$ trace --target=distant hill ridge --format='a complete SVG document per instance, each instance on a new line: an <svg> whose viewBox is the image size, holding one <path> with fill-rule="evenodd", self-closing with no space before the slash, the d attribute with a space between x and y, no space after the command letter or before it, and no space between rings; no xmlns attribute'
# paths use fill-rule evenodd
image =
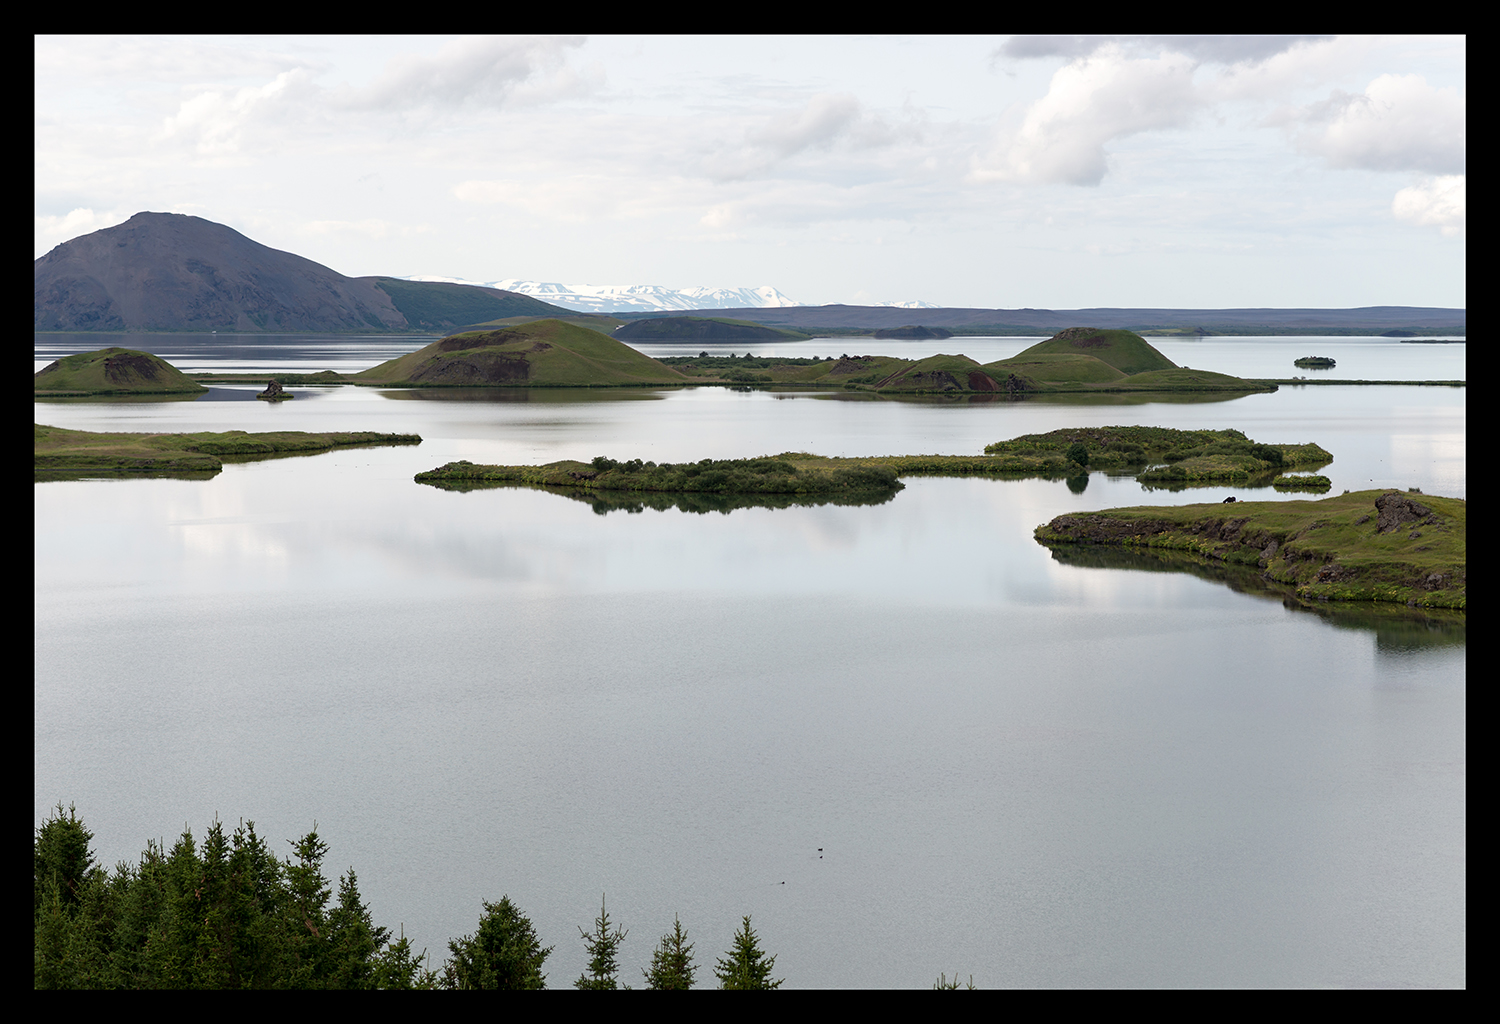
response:
<svg viewBox="0 0 1500 1024"><path fill-rule="evenodd" d="M1276 335L1448 335L1463 336L1466 332L1466 309L1445 307L1375 306L1354 308L1236 308L1222 309L1127 307L1064 309L1023 309L939 307L921 309L920 324L930 328L942 328L969 335L1050 335L1083 322L1105 329L1176 332L1188 337L1199 334ZM744 307L661 312L653 315L663 317L694 315L737 319L805 332L896 329L912 324L913 311L894 307L835 304L768 309ZM623 314L622 319L636 319L636 315Z"/></svg>
<svg viewBox="0 0 1500 1024"><path fill-rule="evenodd" d="M222 224L189 215L142 212L120 225L67 241L34 262L34 331L191 331L369 333L443 331L503 317L568 315L567 311L532 298L490 288L379 277L350 278L301 256L267 247Z"/></svg>

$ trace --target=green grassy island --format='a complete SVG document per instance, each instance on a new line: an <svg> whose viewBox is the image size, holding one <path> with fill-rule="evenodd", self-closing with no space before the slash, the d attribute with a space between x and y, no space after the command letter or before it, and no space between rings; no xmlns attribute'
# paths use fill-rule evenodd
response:
<svg viewBox="0 0 1500 1024"><path fill-rule="evenodd" d="M1258 570L1263 579L1292 588L1299 599L1388 602L1428 608L1466 609L1466 500L1371 489L1315 501L1266 501L1124 508L1061 516L1036 529L1036 540L1049 546L1100 545L1187 553L1200 559Z"/></svg>
<svg viewBox="0 0 1500 1024"><path fill-rule="evenodd" d="M56 397L106 395L201 394L209 390L156 355L117 347L63 357L34 374L34 391L37 397Z"/></svg>
<svg viewBox="0 0 1500 1024"><path fill-rule="evenodd" d="M1266 484L1283 468L1316 468L1333 461L1330 453L1315 444L1259 444L1237 430L1191 431L1152 427L1109 427L1101 428L1065 428L1042 434L1031 434L987 446L984 456L910 455L831 458L802 452L737 460L703 460L697 463L669 464L597 457L590 463L564 460L539 466L498 466L459 461L416 475L416 482L460 490L499 486L533 486L559 492L628 495L641 492L752 495L852 496L885 500L901 487L899 477L920 475L1072 478L1092 469L1139 475L1144 482L1152 472L1164 472L1159 485L1177 488L1221 483ZM1160 471L1146 467L1164 463Z"/></svg>
<svg viewBox="0 0 1500 1024"><path fill-rule="evenodd" d="M413 387L585 387L721 385L771 385L858 390L887 394L983 394L999 396L1080 392L1270 392L1277 385L1177 366L1133 332L1072 327L1010 359L982 364L964 355L936 355L916 361L893 356L785 357L688 356L651 359L612 336L556 319L539 320L491 331L471 331L445 338L420 350L341 379L356 384ZM282 383L303 383L282 377Z"/></svg>
<svg viewBox="0 0 1500 1024"><path fill-rule="evenodd" d="M839 387L888 394L985 394L1001 396L1089 392L1268 392L1276 390L1276 384L1177 366L1137 334L1129 331L1071 327L1009 359L982 364L967 356L942 354L914 360L891 356L841 356L837 359L798 359L774 357L676 357L661 360L696 383L741 383Z"/></svg>
<svg viewBox="0 0 1500 1024"><path fill-rule="evenodd" d="M183 433L106 433L82 431L34 424L34 472L37 479L63 479L87 474L160 475L186 476L205 479L220 471L225 461L242 461L281 456L314 454L340 447L370 445L420 444L419 435L366 432L310 433L291 431L256 433L242 431Z"/></svg>
<svg viewBox="0 0 1500 1024"><path fill-rule="evenodd" d="M442 339L419 350L346 378L353 383L426 387L481 386L528 387L571 387L684 385L691 382L680 373L603 333L551 318L492 331L465 332Z"/></svg>
<svg viewBox="0 0 1500 1024"><path fill-rule="evenodd" d="M116 349L66 357L36 375L37 396L116 394L202 394L206 383L265 384L274 379L280 386L352 384L387 387L520 387L525 388L735 386L776 386L815 389L832 388L890 396L984 396L995 400L1059 393L1195 393L1232 395L1276 391L1279 382L1247 379L1175 365L1135 332L1071 327L1011 358L982 364L964 355L936 355L917 360L888 356L805 357L709 355L651 358L608 334L562 319L542 319L486 330L465 331L359 373L201 373L188 377L155 356Z"/></svg>

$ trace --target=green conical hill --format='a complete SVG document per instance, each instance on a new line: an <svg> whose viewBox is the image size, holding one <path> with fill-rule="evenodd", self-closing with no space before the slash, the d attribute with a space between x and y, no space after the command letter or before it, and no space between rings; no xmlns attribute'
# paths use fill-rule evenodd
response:
<svg viewBox="0 0 1500 1024"><path fill-rule="evenodd" d="M923 391L989 391L998 389L989 376L983 373L978 362L967 356L939 354L913 362L906 363L877 384L882 391L918 390Z"/></svg>
<svg viewBox="0 0 1500 1024"><path fill-rule="evenodd" d="M1076 383L1105 384L1120 380L1126 376L1119 369L1091 355L1060 352L1037 352L1034 348L1012 358L985 364L985 369L997 377L1013 374L1048 383Z"/></svg>
<svg viewBox="0 0 1500 1024"><path fill-rule="evenodd" d="M148 353L115 347L61 358L34 375L34 392L49 394L175 394L200 393L208 390L159 357Z"/></svg>
<svg viewBox="0 0 1500 1024"><path fill-rule="evenodd" d="M1040 355L1088 356L1107 364L1127 376L1148 371L1174 369L1177 365L1169 360L1139 335L1127 330L1106 330L1084 327L1065 329L1049 339L1027 349L1005 363L1024 361Z"/></svg>
<svg viewBox="0 0 1500 1024"><path fill-rule="evenodd" d="M421 349L351 376L356 382L371 384L396 384L430 386L620 386L688 383L688 378L605 334L550 318L489 332L469 332L445 338Z"/></svg>

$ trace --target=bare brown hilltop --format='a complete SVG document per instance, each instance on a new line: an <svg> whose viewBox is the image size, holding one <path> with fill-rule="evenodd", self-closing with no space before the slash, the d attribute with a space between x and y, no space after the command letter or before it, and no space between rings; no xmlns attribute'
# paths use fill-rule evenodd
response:
<svg viewBox="0 0 1500 1024"><path fill-rule="evenodd" d="M554 316L570 312L529 297L490 288L379 277L351 278L301 256L267 247L222 224L189 215L142 212L120 225L67 241L34 262L34 331L193 331L361 333L447 330L508 316Z"/></svg>

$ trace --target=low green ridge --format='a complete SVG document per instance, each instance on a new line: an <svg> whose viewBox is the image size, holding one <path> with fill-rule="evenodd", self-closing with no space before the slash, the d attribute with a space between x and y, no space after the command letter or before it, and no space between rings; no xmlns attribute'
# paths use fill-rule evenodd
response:
<svg viewBox="0 0 1500 1024"><path fill-rule="evenodd" d="M127 395L204 393L208 389L155 355L118 346L60 358L34 375L34 391L39 395L60 397L67 395Z"/></svg>
<svg viewBox="0 0 1500 1024"><path fill-rule="evenodd" d="M1221 482L1267 483L1280 468L1327 465L1333 456L1315 444L1261 445L1235 430L1193 431L1154 427L1064 428L1044 434L1032 434L987 446L985 455L905 455L854 457L827 457L800 452L738 460L703 460L697 463L667 464L596 457L590 464L568 459L539 466L498 466L459 461L415 475L417 482L459 489L507 484L604 492L709 492L721 494L817 494L899 490L898 477L919 475L1028 477L1072 477L1092 469L1140 473L1152 462L1174 462L1192 468L1168 479L1168 485L1183 486Z"/></svg>
<svg viewBox="0 0 1500 1024"><path fill-rule="evenodd" d="M226 461L245 461L276 456L314 454L340 447L363 445L398 445L422 443L419 435L370 432L309 433L292 431L253 433L242 431L182 433L109 433L75 430L34 423L34 470L38 479L60 478L64 475L107 472L130 475L171 474L216 474Z"/></svg>
<svg viewBox="0 0 1500 1024"><path fill-rule="evenodd" d="M1041 434L1030 434L986 446L986 453L1068 468L1069 461L1080 468L1122 471L1157 463L1168 464L1140 471L1141 482L1167 485L1266 482L1280 470L1292 468L1318 468L1334 461L1331 454L1316 444L1264 444L1251 440L1238 430L1189 430L1144 426L1114 426L1090 428L1064 428Z"/></svg>
<svg viewBox="0 0 1500 1024"><path fill-rule="evenodd" d="M451 330L461 326L510 316L557 316L568 311L543 301L516 293L500 293L490 288L445 282L411 281L388 277L374 277L374 284L389 295L395 308L407 319L409 327L415 330Z"/></svg>
<svg viewBox="0 0 1500 1024"><path fill-rule="evenodd" d="M458 461L415 476L420 483L469 482L511 483L617 492L705 492L727 494L820 494L861 491L893 491L901 488L896 472L889 467L859 463L852 460L826 460L798 452L752 459L712 460L679 464L644 462L638 459L622 462L601 456L587 463L567 459L540 466L497 466Z"/></svg>
<svg viewBox="0 0 1500 1024"><path fill-rule="evenodd" d="M1466 501L1397 491L1367 490L1314 501L1299 500L1121 508L1058 517L1036 529L1036 540L1047 545L1111 545L1129 548L1176 550L1227 563L1259 567L1267 579L1293 587L1301 599L1394 602L1415 606L1466 609Z"/></svg>
<svg viewBox="0 0 1500 1024"><path fill-rule="evenodd" d="M813 335L800 331L772 327L740 319L712 317L669 316L628 322L616 329L613 336L620 340L673 342L724 341L770 341L809 340Z"/></svg>

